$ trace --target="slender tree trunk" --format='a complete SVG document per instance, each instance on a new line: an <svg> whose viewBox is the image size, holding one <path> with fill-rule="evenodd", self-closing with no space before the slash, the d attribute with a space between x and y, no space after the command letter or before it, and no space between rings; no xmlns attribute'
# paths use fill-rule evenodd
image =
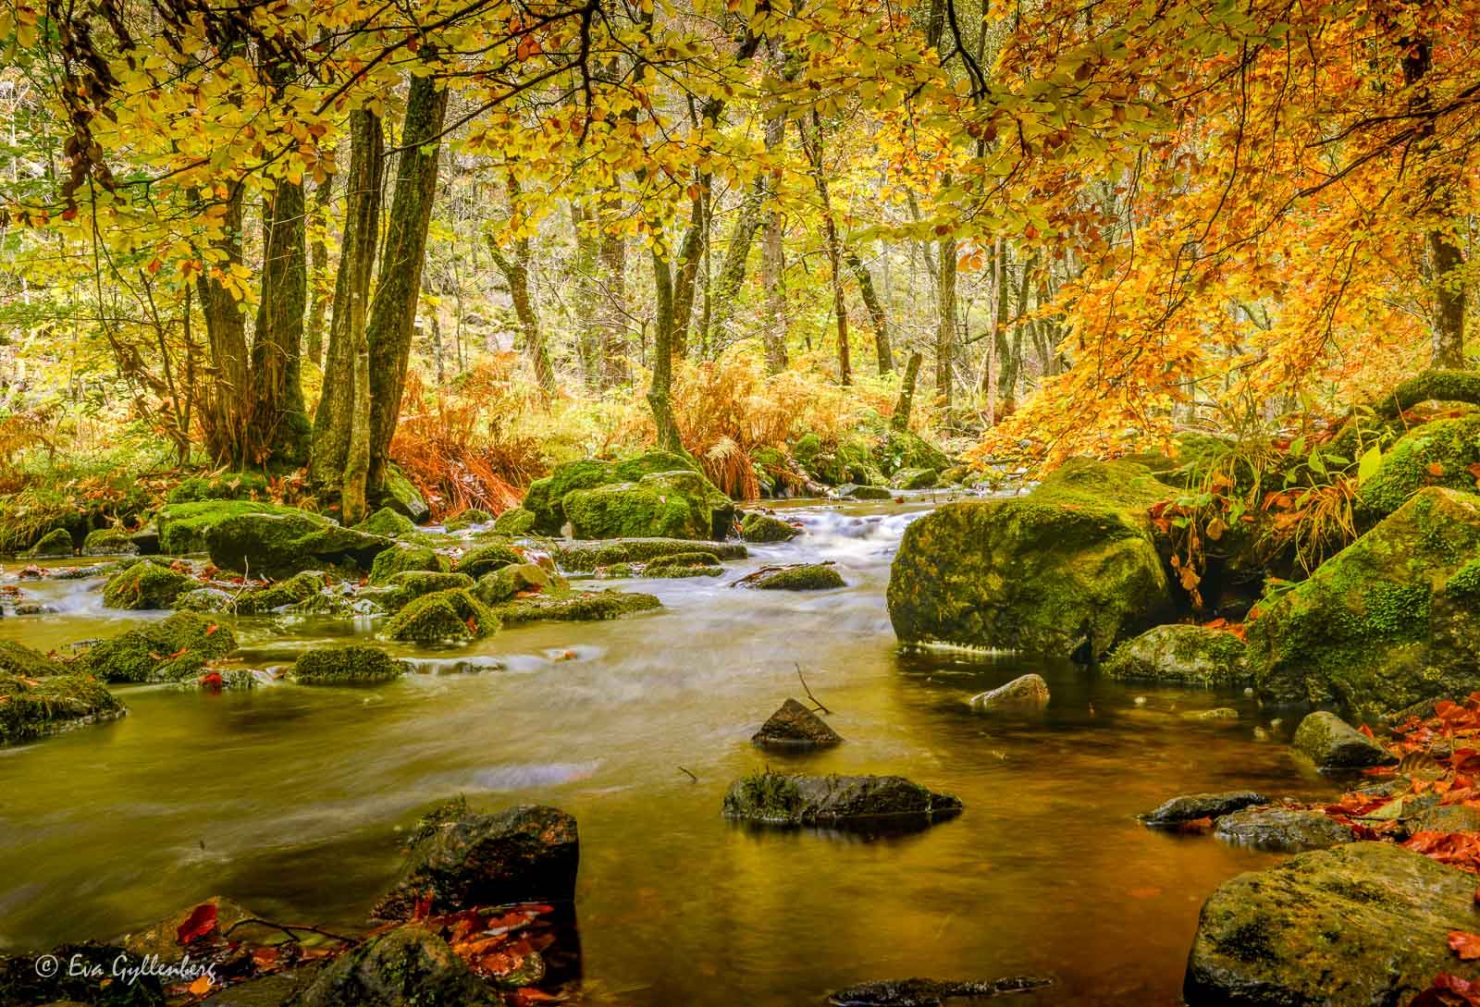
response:
<svg viewBox="0 0 1480 1007"><path fill-rule="evenodd" d="M788 326L784 280L784 218L777 205L779 177L768 177L766 181L764 225L762 244L761 278L764 294L762 335L768 371L778 374L787 367L786 335ZM777 115L766 122L765 147L768 152L778 152L784 140L785 118Z"/></svg>
<svg viewBox="0 0 1480 1007"><path fill-rule="evenodd" d="M672 273L669 265L655 249L652 254L656 305L655 334L652 376L647 398L655 420L658 448L680 454L684 452L677 422L672 409L671 399L674 322L674 289Z"/></svg>
<svg viewBox="0 0 1480 1007"><path fill-rule="evenodd" d="M213 243L226 257L220 266L209 266L196 280L205 323L212 376L200 415L208 450L214 463L240 467L246 463L252 401L252 386L244 315L236 299L214 271L241 265L242 260L241 231L243 220L241 195L238 187L227 200L222 236Z"/></svg>
<svg viewBox="0 0 1480 1007"><path fill-rule="evenodd" d="M440 142L447 104L447 90L431 77L413 76L410 84L398 158L397 180L387 227L376 292L371 306L367 332L371 400L369 482L371 496L382 487L391 442L395 433L404 386L419 295L427 234L437 185Z"/></svg>
<svg viewBox="0 0 1480 1007"><path fill-rule="evenodd" d="M847 314L841 275L842 257L836 222L832 211L824 167L822 123L819 113L814 109L812 115L813 132L810 141L802 124L798 120L798 130L803 147L810 160L814 183L821 206L837 330L837 351L841 385L851 385L851 365Z"/></svg>
<svg viewBox="0 0 1480 1007"><path fill-rule="evenodd" d="M881 376L890 373L894 367L887 315L876 291L871 274L856 252L848 251L847 263L857 282L874 331L878 371Z"/></svg>
<svg viewBox="0 0 1480 1007"><path fill-rule="evenodd" d="M586 207L578 201L572 201L570 207L576 254L572 262L575 296L574 309L578 351L585 387L589 389L598 389L600 380L600 344L596 321L599 294L595 276L601 238L594 229L594 224Z"/></svg>
<svg viewBox="0 0 1480 1007"><path fill-rule="evenodd" d="M707 243L708 222L705 211L707 203L705 196L711 181L710 176L706 174L699 179L697 191L691 201L690 222L679 250L677 269L674 274L673 311L673 354L681 359L688 354L688 336L694 305L698 272Z"/></svg>
<svg viewBox="0 0 1480 1007"><path fill-rule="evenodd" d="M307 259L305 239L305 196L302 184L281 179L264 207L265 235L261 293L252 350L252 366L255 394L252 461L259 464L270 460L300 466L307 458L310 428L301 388L300 367L307 293Z"/></svg>
<svg viewBox="0 0 1480 1007"><path fill-rule="evenodd" d="M943 239L939 244L938 318L937 318L935 383L937 396L948 411L951 405L953 388L952 365L955 353L956 333L956 305L957 245L955 239Z"/></svg>
<svg viewBox="0 0 1480 1007"><path fill-rule="evenodd" d="M761 224L761 202L764 197L765 185L764 180L758 180L751 192L747 193L735 221L713 289L714 310L711 325L717 340L722 340L734 311L736 302L745 279L747 263L755 234Z"/></svg>
<svg viewBox="0 0 1480 1007"><path fill-rule="evenodd" d="M923 358L919 351L913 351L908 359L890 425L894 431L904 431L908 429L919 372Z"/></svg>
<svg viewBox="0 0 1480 1007"><path fill-rule="evenodd" d="M362 499L365 495L363 472L352 471L348 463L356 423L362 411L368 417L368 350L365 332L380 216L384 160L383 132L380 118L369 111L355 111L350 114L350 163L346 179L344 227L324 371L323 389L315 417L309 469L311 481L317 486ZM360 382L357 369L360 356L366 355L366 381Z"/></svg>
<svg viewBox="0 0 1480 1007"><path fill-rule="evenodd" d="M600 252L601 271L606 290L602 300L601 323L601 388L608 389L623 385L629 378L627 351L628 318L626 312L626 241L619 234L603 233Z"/></svg>
<svg viewBox="0 0 1480 1007"><path fill-rule="evenodd" d="M532 249L528 238L517 239L511 257L499 249L493 235L488 235L488 244L495 262L507 281L521 333L521 349L529 360L544 398L548 403L555 394L555 375L530 289L529 278Z"/></svg>
<svg viewBox="0 0 1480 1007"><path fill-rule="evenodd" d="M322 366L326 315L328 300L323 289L329 268L328 246L324 234L332 202L334 176L330 175L316 187L312 220L315 232L309 247L310 293L308 318L305 328L305 356L316 366Z"/></svg>

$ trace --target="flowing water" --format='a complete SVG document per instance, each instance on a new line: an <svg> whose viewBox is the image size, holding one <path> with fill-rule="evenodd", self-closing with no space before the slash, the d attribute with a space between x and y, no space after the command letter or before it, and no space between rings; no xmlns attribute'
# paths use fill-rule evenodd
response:
<svg viewBox="0 0 1480 1007"><path fill-rule="evenodd" d="M663 611L601 624L543 624L509 630L454 655L419 653L421 674L375 689L315 689L281 685L215 695L144 686L122 690L129 716L0 753L0 950L36 949L74 938L113 936L220 893L276 920L353 927L394 876L400 859L396 831L437 800L463 793L476 808L549 802L577 816L582 844L577 906L584 978L578 1001L594 1005L788 1005L818 1003L828 990L866 980L915 976L986 979L1016 973L1052 974L1058 983L1030 1003L1175 1004L1200 903L1223 879L1277 859L1205 838L1148 832L1133 816L1178 793L1249 787L1304 797L1330 793L1318 779L1303 776L1278 742L1255 738L1263 717L1243 696L1149 690L1110 682L1063 662L961 653L900 653L883 602L891 559L905 526L931 506L926 497L909 503L793 507L808 534L728 564L724 578L624 583L660 595ZM731 780L767 765L806 772L899 773L964 800L963 816L907 838L867 840L813 831L759 833L724 821L720 802ZM119 632L138 618L102 611L95 581L54 581L26 586L59 613L0 621L0 636L47 648ZM822 755L780 756L754 750L748 736L788 696L802 697L798 666L847 743ZM850 587L817 594L747 591L726 585L762 562L834 560ZM966 698L1031 670L1045 675L1054 698L1038 721L1002 723L971 714ZM237 636L260 667L346 628L244 619ZM1220 705L1239 708L1238 722L1191 722L1181 714ZM485 670L448 674L454 656Z"/></svg>

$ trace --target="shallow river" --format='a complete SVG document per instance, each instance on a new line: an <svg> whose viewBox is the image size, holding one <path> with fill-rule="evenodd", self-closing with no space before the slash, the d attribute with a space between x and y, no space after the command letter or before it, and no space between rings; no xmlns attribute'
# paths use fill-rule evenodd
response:
<svg viewBox="0 0 1480 1007"><path fill-rule="evenodd" d="M128 717L0 753L0 950L18 950L127 931L219 892L277 920L353 927L393 877L400 860L396 832L429 804L462 793L481 808L536 802L558 805L578 817L582 857L577 907L584 971L582 1004L781 1006L818 1003L828 990L865 980L914 976L987 979L1014 973L1050 973L1058 985L1021 1003L1175 1004L1200 903L1221 880L1276 859L1214 841L1148 832L1133 817L1176 793L1248 787L1307 797L1330 791L1295 767L1282 744L1254 738L1263 718L1242 696L1148 690L1101 680L1064 662L958 654L900 654L883 603L890 562L904 527L930 504L924 502L794 507L809 533L787 545L758 547L716 579L623 583L661 596L665 610L606 624L544 624L507 631L456 655L487 660L483 674L441 674L435 658L408 680L369 690L273 686L216 696L143 686L124 690ZM731 780L767 765L811 772L899 773L964 800L962 817L906 838L867 841L817 832L757 833L724 821L719 806ZM134 619L101 611L96 583L46 582L32 591L66 610L58 615L0 620L0 636L47 648L122 631ZM797 666L848 742L824 755L763 755L747 739L787 696L802 698ZM1053 703L1042 721L1007 726L971 714L965 698L1031 670L1048 678ZM816 595L736 590L725 585L762 562L833 559L850 587ZM237 633L252 656L269 663L331 633L332 628L243 623ZM1235 705L1243 716L1229 727L1185 720L1182 712Z"/></svg>

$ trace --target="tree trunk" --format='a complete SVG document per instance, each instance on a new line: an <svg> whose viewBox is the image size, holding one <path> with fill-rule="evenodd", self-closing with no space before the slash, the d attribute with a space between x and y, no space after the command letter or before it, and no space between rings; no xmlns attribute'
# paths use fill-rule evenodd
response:
<svg viewBox="0 0 1480 1007"><path fill-rule="evenodd" d="M383 130L379 117L368 111L355 111L350 114L351 148L345 195L346 208L330 331L324 367L323 389L315 418L309 469L311 481L320 488L338 490L342 495L365 497L363 473L352 472L348 462L357 417L363 410L368 418L368 356L365 382L360 382L356 371L362 351L366 353L365 331L379 223L384 162Z"/></svg>
<svg viewBox="0 0 1480 1007"><path fill-rule="evenodd" d="M494 238L490 233L488 244L495 262L507 281L521 334L521 349L529 360L544 398L548 404L555 394L555 375L529 286L529 269L532 256L531 244L528 238L516 239L512 257L499 249Z"/></svg>
<svg viewBox="0 0 1480 1007"><path fill-rule="evenodd" d="M851 365L847 315L841 275L842 256L836 223L832 211L824 167L822 126L819 113L814 109L812 113L813 134L809 141L802 123L798 120L798 130L803 147L810 160L814 184L821 206L837 329L837 351L841 385L851 385Z"/></svg>
<svg viewBox="0 0 1480 1007"><path fill-rule="evenodd" d="M724 331L728 326L746 275L747 262L755 234L761 224L761 203L764 197L765 185L764 180L757 180L755 187L745 197L735 222L713 290L714 311L711 324L717 340L723 338Z"/></svg>
<svg viewBox="0 0 1480 1007"><path fill-rule="evenodd" d="M890 373L894 367L887 315L883 306L877 295L870 272L855 251L848 251L847 262L859 286L861 296L870 318L875 337L878 371L881 376Z"/></svg>
<svg viewBox="0 0 1480 1007"><path fill-rule="evenodd" d="M630 378L627 358L626 271L626 242L620 234L604 233L602 237L600 257L606 292L602 301L601 322L601 388L608 389L622 385Z"/></svg>
<svg viewBox="0 0 1480 1007"><path fill-rule="evenodd" d="M419 294L427 234L437 185L440 140L447 104L447 90L431 77L413 76L410 84L398 158L398 172L379 271L379 282L371 307L367 330L371 396L369 486L372 493L381 488L402 399Z"/></svg>
<svg viewBox="0 0 1480 1007"><path fill-rule="evenodd" d="M951 408L953 387L952 364L955 352L956 332L956 284L957 266L956 253L957 247L955 239L944 239L939 244L938 318L937 322L935 383L937 396L946 410Z"/></svg>
<svg viewBox="0 0 1480 1007"><path fill-rule="evenodd" d="M672 274L669 266L656 249L652 253L656 306L655 335L652 376L647 398L655 420L658 448L681 454L684 450L671 402L674 319L674 294Z"/></svg>
<svg viewBox="0 0 1480 1007"><path fill-rule="evenodd" d="M575 247L572 269L575 293L574 311L578 350L585 387L589 390L598 389L600 380L600 345L596 319L599 294L596 273L600 241L588 210L581 202L571 201L570 208Z"/></svg>
<svg viewBox="0 0 1480 1007"><path fill-rule="evenodd" d="M762 336L768 370L773 374L782 372L787 366L786 334L787 329L786 293L784 283L784 253L783 240L785 224L781 211L774 205L778 195L779 175L765 179L765 201L768 205L765 211L762 247L761 280L765 298L762 321ZM784 140L785 117L777 116L766 121L765 147L768 152L778 151Z"/></svg>
<svg viewBox="0 0 1480 1007"><path fill-rule="evenodd" d="M208 451L213 462L239 468L246 463L252 401L250 366L245 327L245 318L235 297L213 272L217 269L227 270L242 263L241 231L243 220L240 188L235 188L227 201L222 234L213 244L226 255L220 266L209 266L197 279L197 289L206 326L210 364L213 372L200 414Z"/></svg>
<svg viewBox="0 0 1480 1007"><path fill-rule="evenodd" d="M330 175L316 187L313 216L314 234L309 251L310 287L309 313L305 329L305 356L316 366L322 366L323 360L324 327L326 319L327 299L324 294L323 285L329 269L327 241L324 236L332 200L334 176Z"/></svg>
<svg viewBox="0 0 1480 1007"><path fill-rule="evenodd" d="M890 425L894 431L904 431L908 429L914 394L922 361L922 354L918 351L913 351L908 360Z"/></svg>
<svg viewBox="0 0 1480 1007"><path fill-rule="evenodd" d="M688 335L693 309L698 271L706 247L708 226L705 210L707 203L705 195L711 183L710 177L706 173L698 181L698 190L691 200L690 222L681 246L674 278L673 307L673 354L681 359L688 354Z"/></svg>
<svg viewBox="0 0 1480 1007"><path fill-rule="evenodd" d="M252 353L254 397L252 462L260 464L269 460L300 466L307 458L310 429L300 383L300 360L307 295L307 260L305 238L306 201L302 184L280 179L269 200L264 204L265 236L261 288Z"/></svg>

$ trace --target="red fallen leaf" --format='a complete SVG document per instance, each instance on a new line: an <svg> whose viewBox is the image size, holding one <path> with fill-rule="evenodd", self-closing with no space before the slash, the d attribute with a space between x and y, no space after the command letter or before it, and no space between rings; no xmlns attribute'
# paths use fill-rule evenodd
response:
<svg viewBox="0 0 1480 1007"><path fill-rule="evenodd" d="M1462 961L1469 961L1480 958L1480 935L1463 931L1453 930L1448 933L1448 944L1451 950L1455 952Z"/></svg>
<svg viewBox="0 0 1480 1007"><path fill-rule="evenodd" d="M191 983L187 988L188 992L196 996L203 996L211 991L212 985L212 981L210 975L201 975Z"/></svg>
<svg viewBox="0 0 1480 1007"><path fill-rule="evenodd" d="M1372 730L1368 725L1364 723L1358 727L1359 732L1363 734L1370 739L1374 737Z"/></svg>
<svg viewBox="0 0 1480 1007"><path fill-rule="evenodd" d="M1480 1007L1480 983L1471 982L1449 973L1440 973L1434 977L1429 988L1423 991L1409 1003L1409 1007Z"/></svg>
<svg viewBox="0 0 1480 1007"><path fill-rule="evenodd" d="M251 957L254 967L260 971L266 971L274 968L279 964L280 949L274 946L254 947L251 952Z"/></svg>
<svg viewBox="0 0 1480 1007"><path fill-rule="evenodd" d="M198 681L199 685L204 688L220 691L223 687L223 679L221 673L212 671L202 675Z"/></svg>
<svg viewBox="0 0 1480 1007"><path fill-rule="evenodd" d="M218 624L212 623L205 631L205 636L210 636L216 633L220 628Z"/></svg>
<svg viewBox="0 0 1480 1007"><path fill-rule="evenodd" d="M562 1002L560 997L537 989L533 987L526 987L514 991L510 996L510 1002L517 1005L540 1003L555 1003Z"/></svg>
<svg viewBox="0 0 1480 1007"><path fill-rule="evenodd" d="M1427 472L1432 476L1436 478L1442 477L1445 473L1445 468L1442 463L1436 461L1430 463L1427 467Z"/></svg>
<svg viewBox="0 0 1480 1007"><path fill-rule="evenodd" d="M177 929L177 942L182 945L187 945L214 932L218 926L218 913L217 906L211 903L204 903L195 907Z"/></svg>

